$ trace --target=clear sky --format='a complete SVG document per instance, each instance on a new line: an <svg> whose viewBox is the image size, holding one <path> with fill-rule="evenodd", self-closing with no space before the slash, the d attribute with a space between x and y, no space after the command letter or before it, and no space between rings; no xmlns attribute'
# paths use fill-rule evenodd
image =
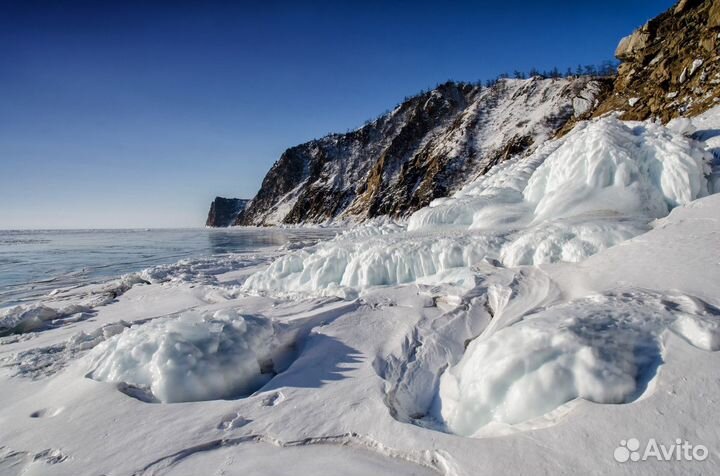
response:
<svg viewBox="0 0 720 476"><path fill-rule="evenodd" d="M407 2L339 1L317 2L289 1L186 2L17 0L1 2L0 23L0 228L69 228L202 226L213 196L252 198L264 175L285 148L330 133L353 129L414 93L448 79L475 81L518 69L565 67L611 59L618 39L674 4L670 0Z"/></svg>

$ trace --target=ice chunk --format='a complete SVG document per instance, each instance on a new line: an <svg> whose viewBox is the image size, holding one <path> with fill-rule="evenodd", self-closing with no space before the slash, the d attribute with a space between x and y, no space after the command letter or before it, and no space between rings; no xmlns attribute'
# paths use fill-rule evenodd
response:
<svg viewBox="0 0 720 476"><path fill-rule="evenodd" d="M541 225L532 227L518 234L501 248L499 259L506 266L533 265L563 261L568 262L578 262L601 251L633 237L647 230L644 220L619 220L614 217L597 216L594 220L584 220L562 219L542 223Z"/></svg>
<svg viewBox="0 0 720 476"><path fill-rule="evenodd" d="M284 348L276 335L271 321L254 317L243 317L228 309L211 314L187 312L176 318L162 318L143 325L135 326L101 343L88 354L90 370L88 376L96 380L121 383L149 390L157 400L168 403L238 397L252 392L272 378L274 363L284 359Z"/></svg>

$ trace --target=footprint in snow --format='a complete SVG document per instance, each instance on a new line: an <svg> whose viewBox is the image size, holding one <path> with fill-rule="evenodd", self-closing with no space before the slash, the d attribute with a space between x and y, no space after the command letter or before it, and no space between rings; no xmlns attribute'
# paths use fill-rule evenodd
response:
<svg viewBox="0 0 720 476"><path fill-rule="evenodd" d="M241 414L236 412L226 415L220 422L217 427L217 429L228 431L238 428L242 427L251 422L251 420L245 419Z"/></svg>
<svg viewBox="0 0 720 476"><path fill-rule="evenodd" d="M62 408L42 408L31 413L29 418L36 418L53 417L62 412Z"/></svg>
<svg viewBox="0 0 720 476"><path fill-rule="evenodd" d="M281 392L275 392L263 398L261 402L261 405L266 407L271 406L275 406L279 404L285 400L285 395Z"/></svg>

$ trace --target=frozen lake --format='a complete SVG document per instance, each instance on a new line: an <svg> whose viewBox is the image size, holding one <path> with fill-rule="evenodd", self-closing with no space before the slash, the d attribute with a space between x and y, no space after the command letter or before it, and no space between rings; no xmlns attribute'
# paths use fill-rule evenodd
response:
<svg viewBox="0 0 720 476"><path fill-rule="evenodd" d="M0 230L0 308L37 298L55 289L87 284L158 265L173 263L181 259L274 248L297 241L314 241L333 237L337 230L316 228L310 229L246 228L213 229L198 228L194 229L58 230Z"/></svg>

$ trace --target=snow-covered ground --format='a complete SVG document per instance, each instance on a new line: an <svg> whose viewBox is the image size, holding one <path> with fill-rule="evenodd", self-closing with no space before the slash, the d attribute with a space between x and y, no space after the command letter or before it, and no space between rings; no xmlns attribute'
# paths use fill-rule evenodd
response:
<svg viewBox="0 0 720 476"><path fill-rule="evenodd" d="M527 159L507 162L450 197L417 212L406 223L359 226L332 240L300 249L184 262L130 275L109 283L53 293L41 302L2 311L0 326L0 474L259 474L444 474L713 474L720 471L720 236L720 202L715 171L720 142L720 108L698 118L669 124L623 123L612 116L580 125L563 139L547 143ZM669 460L615 461L638 440L644 449L651 437L660 445L702 445L708 450L702 461L689 461L674 451Z"/></svg>

